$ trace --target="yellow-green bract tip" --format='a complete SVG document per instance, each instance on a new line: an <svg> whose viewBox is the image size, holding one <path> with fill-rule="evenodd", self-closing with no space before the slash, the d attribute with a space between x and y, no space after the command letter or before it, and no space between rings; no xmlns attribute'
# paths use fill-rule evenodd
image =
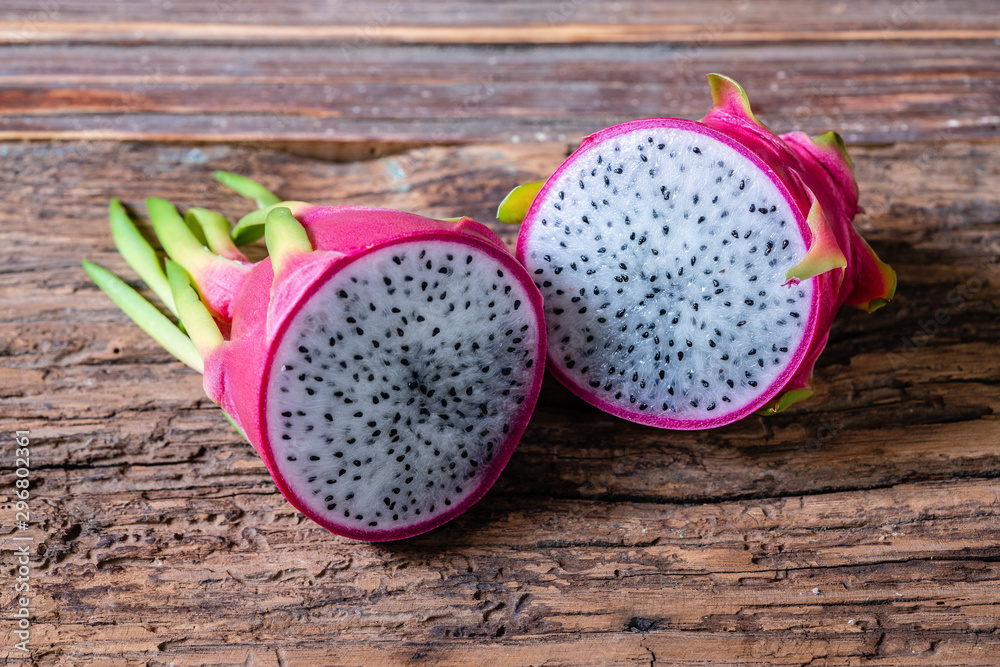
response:
<svg viewBox="0 0 1000 667"><path fill-rule="evenodd" d="M516 187L507 195L498 207L497 218L500 222L507 224L520 224L524 219L532 203L545 182L541 180Z"/></svg>
<svg viewBox="0 0 1000 667"><path fill-rule="evenodd" d="M815 391L810 388L801 388L787 391L771 401L762 408L757 411L757 414L764 416L774 415L783 411L795 403L809 398Z"/></svg>
<svg viewBox="0 0 1000 667"><path fill-rule="evenodd" d="M204 363L195 346L190 339L181 332L177 326L137 292L118 277L103 267L83 258L82 265L87 274L101 290L105 292L118 307L135 323L173 356L200 374L204 372Z"/></svg>
<svg viewBox="0 0 1000 667"><path fill-rule="evenodd" d="M203 208L197 207L186 210L185 221L192 227L200 229L205 237L205 241L211 251L222 256L235 261L247 261L246 257L238 250L231 237L231 226L228 220L220 213Z"/></svg>
<svg viewBox="0 0 1000 667"><path fill-rule="evenodd" d="M129 265L167 307L176 316L176 310L168 282L160 261L151 245L146 241L117 198L112 198L109 203L109 217L112 237L119 252Z"/></svg>
<svg viewBox="0 0 1000 667"><path fill-rule="evenodd" d="M279 206L288 208L294 216L310 205L305 202L297 201L283 201L251 212L239 220L232 230L231 236L236 246L242 246L256 241L264 236L264 224L270 211Z"/></svg>
<svg viewBox="0 0 1000 667"><path fill-rule="evenodd" d="M216 322L192 285L190 277L183 267L175 262L167 259L166 266L168 279L178 311L178 316L202 358L206 358L214 350L222 344L224 340Z"/></svg>
<svg viewBox="0 0 1000 667"><path fill-rule="evenodd" d="M753 112L746 92L740 84L730 77L717 73L707 74L713 105L713 111L718 110L733 116L742 117L759 126L764 127L756 117Z"/></svg>
<svg viewBox="0 0 1000 667"><path fill-rule="evenodd" d="M831 130L824 133L811 137L811 141L818 146L835 150L840 154L848 168L853 172L853 162L847 150L846 144L843 139L837 132Z"/></svg>
<svg viewBox="0 0 1000 667"><path fill-rule="evenodd" d="M259 183L243 176L225 171L220 170L213 173L213 177L221 184L233 190L242 196L254 200L259 208L264 208L280 202L280 198Z"/></svg>
<svg viewBox="0 0 1000 667"><path fill-rule="evenodd" d="M193 275L200 275L201 271L215 260L218 256L207 248L195 235L172 203L162 198L150 197L145 201L155 233L170 259L178 263Z"/></svg>
<svg viewBox="0 0 1000 667"><path fill-rule="evenodd" d="M786 272L786 281L793 279L803 281L831 270L847 268L847 260L837 241L824 212L818 201L810 190L809 195L812 200L812 204L807 217L807 223L813 235L812 243L805 256L799 263Z"/></svg>
<svg viewBox="0 0 1000 667"><path fill-rule="evenodd" d="M265 231L265 240L271 260L273 271L276 276L282 272L289 258L295 254L312 252L313 248L304 228L294 216L289 208L280 206L272 209L267 215L264 227Z"/></svg>

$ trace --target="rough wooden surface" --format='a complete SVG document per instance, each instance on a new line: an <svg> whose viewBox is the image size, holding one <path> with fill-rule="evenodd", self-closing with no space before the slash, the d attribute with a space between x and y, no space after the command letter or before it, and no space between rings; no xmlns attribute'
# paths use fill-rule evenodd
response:
<svg viewBox="0 0 1000 667"><path fill-rule="evenodd" d="M138 36L135 23L161 21L162 2L139 11L131 3L60 4L27 35L23 25L44 6L21 0L0 10L0 29L23 31L0 51L0 202L0 563L0 654L6 664L495 665L1000 665L1000 155L996 42L991 38L959 42L924 34L997 29L995 3L657 3L621 2L610 19L597 3L399 3L389 34L333 63L352 38L300 48L280 34L257 43L232 31L200 34L192 25L362 28L380 6L332 2L278 15L277 3L175 3L169 9L177 24ZM547 379L536 415L499 483L471 512L435 532L403 543L370 545L331 536L294 512L275 489L263 465L205 397L199 379L126 321L79 269L82 255L132 278L112 246L106 220L107 198L117 196L143 218L142 200L151 194L240 215L247 207L209 179L216 167L251 175L289 198L386 206L445 216L467 214L487 222L510 185L550 174L581 134L616 120L667 111L694 118L705 110L704 68L738 74L775 128L846 129L867 212L856 224L901 277L897 300L874 315L841 312L817 371L817 395L786 413L703 432L668 432L632 425L593 410ZM31 655L14 650L14 535L32 535ZM14 530L12 431L31 431L31 528ZM570 40L558 27L602 22L660 27L665 37L608 44L592 30ZM518 26L552 35L533 47L461 41L461 25L510 36ZM728 8L736 14L722 38L688 52L692 36ZM448 47L405 37L436 26L451 29ZM144 62L165 72L143 94ZM690 52L682 73L656 59ZM171 143L130 143L131 134ZM483 76L495 91L477 99ZM756 42L754 31L785 37ZM495 227L510 242L517 230Z"/></svg>
<svg viewBox="0 0 1000 667"><path fill-rule="evenodd" d="M1000 660L998 614L1000 374L997 271L1000 145L909 145L854 149L868 215L858 220L870 241L901 274L899 300L874 316L843 312L818 370L819 390L815 399L775 419L752 418L714 432L670 433L631 425L592 410L549 381L536 417L499 484L479 506L443 529L403 544L366 545L330 536L288 508L250 447L239 440L204 396L197 377L161 351L92 287L78 266L81 253L127 274L108 238L104 210L109 193L136 207L151 193L240 213L245 205L209 182L210 169L221 165L254 175L284 194L314 200L349 201L484 218L507 184L551 171L565 152L560 144L425 149L365 163L333 164L257 149L111 144L6 144L0 150L15 181L5 183L0 237L3 430L31 429L36 487L33 520L38 535L35 658L45 665L103 658L131 662L286 664L400 662L423 656L429 663L646 663L654 654L666 663L795 664L823 656L831 663L865 659L873 664L992 664ZM940 308L952 317L933 338L919 334Z"/></svg>
<svg viewBox="0 0 1000 667"><path fill-rule="evenodd" d="M483 141L568 141L615 122L658 115L702 116L706 106L705 72L723 69L752 91L756 113L777 127L819 132L835 126L849 142L994 138L1000 126L1000 5L993 0L849 0L845 1L711 0L679 3L593 0L376 2L318 1L289 4L254 0L68 3L57 0L17 0L0 19L0 138L133 139L227 141L288 141L433 143Z"/></svg>

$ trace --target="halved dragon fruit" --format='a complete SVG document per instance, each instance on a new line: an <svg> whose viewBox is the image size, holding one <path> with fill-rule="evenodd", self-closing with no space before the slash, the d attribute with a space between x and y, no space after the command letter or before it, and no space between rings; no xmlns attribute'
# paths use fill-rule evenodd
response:
<svg viewBox="0 0 1000 667"><path fill-rule="evenodd" d="M540 295L527 274L493 232L470 219L442 221L391 210L356 207L324 207L281 201L254 183L224 172L219 178L264 207L242 220L232 232L222 216L194 208L183 219L166 200L152 199L147 202L156 233L170 257L165 275L156 257L116 200L111 204L112 230L121 253L178 317L189 338L135 292L104 269L84 260L88 273L135 320L181 360L204 374L204 387L261 455L280 490L297 509L334 533L369 541L405 538L431 529L457 516L485 494L505 466L528 421L539 392L544 365L545 336ZM235 245L259 237L263 230L270 256L252 265Z"/></svg>
<svg viewBox="0 0 1000 667"><path fill-rule="evenodd" d="M755 118L743 89L731 79L715 74L708 75L714 106L701 122L662 118L626 122L590 135L548 180L515 188L501 206L497 217L506 222L522 222L516 253L543 294L547 327L549 370L573 392L605 411L636 422L665 428L690 429L722 426L756 411L775 413L812 394L811 371L826 342L835 313L844 302L871 312L892 298L896 283L894 271L879 259L851 224L860 207L851 162L840 136L831 132L811 138L800 132L777 136Z"/></svg>

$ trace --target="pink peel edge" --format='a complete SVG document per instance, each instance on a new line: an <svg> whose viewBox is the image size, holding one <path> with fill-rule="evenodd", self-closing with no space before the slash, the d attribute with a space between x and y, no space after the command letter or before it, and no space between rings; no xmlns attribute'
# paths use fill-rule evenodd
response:
<svg viewBox="0 0 1000 667"><path fill-rule="evenodd" d="M318 516L301 502L288 485L276 462L273 450L265 440L267 431L266 406L266 392L277 346L272 344L268 350L258 398L259 412L259 430L262 438L260 454L280 491L290 504L307 517L330 532L348 538L368 542L382 542L409 538L431 531L458 517L485 496L504 470L529 423L540 392L546 359L546 332L544 328L544 313L540 294L529 278L517 276L518 281L526 285L531 305L538 319L543 325L539 330L537 359L542 368L534 373L533 383L516 426L512 426L502 446L495 456L492 472L477 485L476 490L451 509L425 522L403 529L367 532L355 530L334 524ZM468 245L488 253L515 271L523 269L507 249L500 250L496 244L468 236L459 237L441 232L430 232L392 240L371 246L358 253L344 257L326 269L295 302L274 330L276 342L283 337L295 311L335 274L353 262L386 247L415 240L445 240Z"/></svg>
<svg viewBox="0 0 1000 667"><path fill-rule="evenodd" d="M819 313L822 297L814 286L810 307L809 327L804 332L792 360L763 393L742 408L712 419L679 420L671 417L644 415L639 410L632 411L599 398L597 394L570 379L554 356L547 353L546 368L562 384L579 398L603 411L623 419L643 425L675 430L697 430L723 426L752 415L784 391L785 385L796 378L816 337L816 330L821 318ZM694 121L670 118L655 118L634 120L609 127L587 136L579 148L571 154L545 182L530 206L519 231L515 256L521 264L525 264L525 247L536 220L537 210L557 179L574 164L574 159L604 140L651 127L678 129L693 131L718 141L734 149L760 169L777 187L781 195L792 205L796 223L803 238L813 241L801 204L771 167L736 138L725 134L714 128Z"/></svg>

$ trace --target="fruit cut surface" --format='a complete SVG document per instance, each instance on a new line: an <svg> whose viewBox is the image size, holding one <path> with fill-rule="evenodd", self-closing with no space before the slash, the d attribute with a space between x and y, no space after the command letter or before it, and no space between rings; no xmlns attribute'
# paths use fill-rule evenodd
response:
<svg viewBox="0 0 1000 667"><path fill-rule="evenodd" d="M809 231L785 189L759 160L708 128L684 121L666 119L628 123L595 134L546 183L527 214L518 242L518 256L544 296L550 370L582 398L613 414L642 423L679 428L700 428L709 419L716 425L747 415L773 397L801 362L813 327L815 302L812 283L788 284L784 275L805 256Z"/></svg>
<svg viewBox="0 0 1000 667"><path fill-rule="evenodd" d="M530 285L512 271L513 257L502 262L498 252L461 242L416 240L396 243L365 253L330 275L290 319L276 347L265 384L265 431L281 481L313 517L340 533L368 539L389 539L401 531L410 535L440 524L482 495L505 464L526 423L538 389L541 358L540 323Z"/></svg>

